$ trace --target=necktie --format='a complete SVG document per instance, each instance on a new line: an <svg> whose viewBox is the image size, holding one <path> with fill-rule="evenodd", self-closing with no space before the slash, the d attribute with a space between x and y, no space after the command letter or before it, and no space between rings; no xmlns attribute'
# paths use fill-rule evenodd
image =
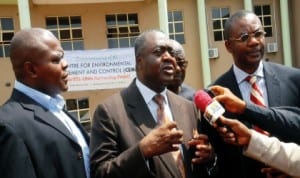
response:
<svg viewBox="0 0 300 178"><path fill-rule="evenodd" d="M257 77L255 76L249 76L251 75L247 76L245 80L249 82L251 85L250 100L255 104L266 108L263 96L261 90L260 91L259 87L256 82L257 81ZM266 135L269 135L269 133L256 126L253 126L253 129L257 131Z"/></svg>
<svg viewBox="0 0 300 178"><path fill-rule="evenodd" d="M158 105L157 112L157 119L158 125L160 125L166 122L170 121L166 114L165 115L164 104L164 97L162 95L158 94L156 95L155 95L153 99L157 104ZM180 149L177 151L175 151L171 152L172 155L179 169L182 176L182 178L185 178L185 170L182 156L180 150Z"/></svg>
<svg viewBox="0 0 300 178"><path fill-rule="evenodd" d="M158 94L156 95L155 95L153 99L157 104L158 105L157 112L157 119L158 125L160 125L166 122L168 119L164 111L164 97L162 95Z"/></svg>

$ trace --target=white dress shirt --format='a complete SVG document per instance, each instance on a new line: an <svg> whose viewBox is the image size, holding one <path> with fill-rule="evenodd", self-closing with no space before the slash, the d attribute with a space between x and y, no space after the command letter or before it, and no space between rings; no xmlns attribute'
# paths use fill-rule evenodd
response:
<svg viewBox="0 0 300 178"><path fill-rule="evenodd" d="M265 80L264 78L263 65L262 61L260 61L259 66L255 72L251 74L249 74L240 69L235 65L233 65L233 71L235 76L240 90L244 101L248 102L252 102L250 100L251 87L252 88L250 83L245 80L245 79L248 75L252 75L257 77L257 84L261 91L265 102L265 105L267 108L268 104L268 96L266 88Z"/></svg>
<svg viewBox="0 0 300 178"><path fill-rule="evenodd" d="M142 83L137 79L136 78L136 83L137 87L142 95L152 115L156 122L157 122L157 110L158 106L156 102L153 99L153 98L157 93L150 89ZM167 90L166 88L160 93L163 97L164 95L164 111L168 117L169 119L173 121L173 117L171 113L170 106L169 108L169 103L166 94Z"/></svg>

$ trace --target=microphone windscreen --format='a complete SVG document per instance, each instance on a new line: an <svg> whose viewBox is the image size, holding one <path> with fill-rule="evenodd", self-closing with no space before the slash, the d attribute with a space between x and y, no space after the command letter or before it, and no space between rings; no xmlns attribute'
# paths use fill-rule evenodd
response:
<svg viewBox="0 0 300 178"><path fill-rule="evenodd" d="M202 90L200 90L196 92L194 97L194 101L196 106L201 112L205 112L206 108L209 104L213 102L213 100L209 95L208 93Z"/></svg>

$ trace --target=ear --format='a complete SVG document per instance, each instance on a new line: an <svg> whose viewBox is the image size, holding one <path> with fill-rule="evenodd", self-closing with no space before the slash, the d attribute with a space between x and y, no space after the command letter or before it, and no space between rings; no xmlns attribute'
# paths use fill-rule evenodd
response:
<svg viewBox="0 0 300 178"><path fill-rule="evenodd" d="M140 69L142 64L142 60L143 61L141 57L139 55L136 59L136 65L137 69Z"/></svg>
<svg viewBox="0 0 300 178"><path fill-rule="evenodd" d="M225 46L228 52L232 53L232 45L231 41L227 40L225 42Z"/></svg>
<svg viewBox="0 0 300 178"><path fill-rule="evenodd" d="M35 64L29 61L26 61L23 65L24 71L24 75L25 75L31 78L35 78L37 76L37 72Z"/></svg>

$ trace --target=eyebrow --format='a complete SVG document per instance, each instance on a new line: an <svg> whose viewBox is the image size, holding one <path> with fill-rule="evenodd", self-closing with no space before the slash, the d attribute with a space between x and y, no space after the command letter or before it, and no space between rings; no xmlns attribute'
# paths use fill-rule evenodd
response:
<svg viewBox="0 0 300 178"><path fill-rule="evenodd" d="M252 33L254 33L263 29L260 29L260 27L258 27L257 29L251 32Z"/></svg>

